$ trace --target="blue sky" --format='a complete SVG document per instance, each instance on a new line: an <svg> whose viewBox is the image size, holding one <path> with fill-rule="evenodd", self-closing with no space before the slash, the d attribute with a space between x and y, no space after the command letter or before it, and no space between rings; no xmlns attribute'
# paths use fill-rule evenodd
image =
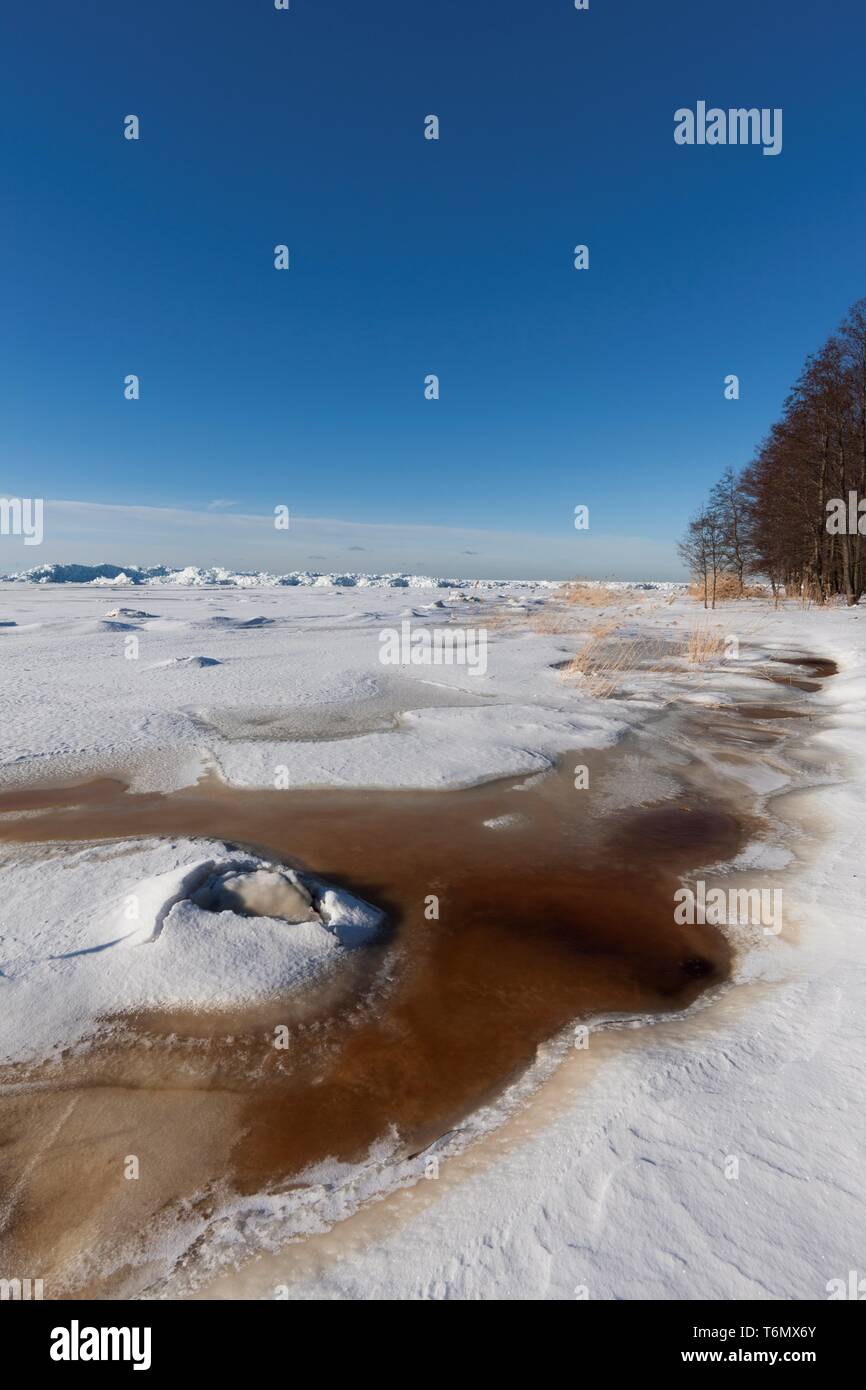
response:
<svg viewBox="0 0 866 1390"><path fill-rule="evenodd" d="M0 341L0 481L5 493L103 505L46 509L46 541L23 560L227 563L254 568L418 569L424 572L677 577L675 538L723 467L747 462L802 364L865 289L866 92L862 77L866 14L858 0L735 0L725 5L596 0L582 13L568 0L364 0L293 0L287 13L262 0L76 6L49 0L3 18L0 264L5 330ZM677 147L673 111L697 103L784 109L784 151L773 159L752 148ZM283 502L297 520L279 543L254 520ZM590 271L572 269L574 244L590 245ZM274 244L289 244L292 269L273 270ZM122 139L123 116L141 117L140 141ZM590 532L573 530L574 505L590 506ZM140 375L141 400L123 400L123 377ZM423 400L426 374L440 375L441 400ZM724 400L725 374L740 375L741 400ZM422 138L428 112L441 119L439 142ZM0 537L0 569L22 547Z"/></svg>

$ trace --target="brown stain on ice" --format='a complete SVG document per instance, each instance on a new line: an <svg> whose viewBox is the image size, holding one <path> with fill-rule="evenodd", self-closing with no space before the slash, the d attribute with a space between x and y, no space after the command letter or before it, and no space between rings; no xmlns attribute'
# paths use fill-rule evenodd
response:
<svg viewBox="0 0 866 1390"><path fill-rule="evenodd" d="M88 1297L134 1293L148 1286L147 1238L154 1223L174 1224L182 1251L225 1191L243 1194L292 1188L303 1168L324 1159L360 1160L379 1137L396 1129L403 1154L417 1153L524 1073L542 1044L578 1020L605 1014L659 1013L684 1008L729 973L731 948L717 928L675 925L671 903L682 876L702 864L730 860L754 834L757 822L721 796L714 802L678 768L679 792L664 803L603 812L599 801L573 786L574 763L589 765L591 787L602 792L632 742L644 754L639 736L629 736L616 750L568 756L549 777L521 786L511 780L455 792L235 791L213 782L167 796L131 795L110 778L70 791L23 791L0 796L0 811L29 810L27 819L0 821L0 842L79 841L153 835L209 836L244 845L345 884L388 909L392 928L384 944L354 955L344 980L300 1008L290 999L244 1013L129 1018L86 1057L71 1055L52 1068L11 1069L4 1080L30 1083L0 1096L0 1187L6 1203L2 1264L21 1263L46 1281L46 1293ZM686 716L693 730L726 722L719 710ZM122 1166L128 1154L140 1158L141 1178L125 1181ZM288 1051L273 1048L275 1026L291 1030ZM516 824L492 830L483 821L518 814ZM438 920L424 916L428 895L439 897Z"/></svg>

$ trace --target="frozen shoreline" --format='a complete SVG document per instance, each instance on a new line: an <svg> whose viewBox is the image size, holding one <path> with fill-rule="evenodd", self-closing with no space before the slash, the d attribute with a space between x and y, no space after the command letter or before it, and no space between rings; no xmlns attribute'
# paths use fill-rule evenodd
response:
<svg viewBox="0 0 866 1390"><path fill-rule="evenodd" d="M129 779L134 789L166 791L192 784L209 769L233 785L275 785L281 768L287 785L413 787L465 785L499 776L545 770L562 747L604 746L624 727L600 702L586 702L564 687L550 667L563 652L556 637L491 638L487 675L470 678L461 666L387 667L379 661L379 634L407 617L419 627L446 624L453 614L477 627L488 607L459 590L445 596L444 608L409 606L403 589L136 589L134 608L126 595L97 587L0 585L0 618L13 625L0 629L3 661L0 665L0 785L74 782L112 770ZM496 602L540 603L542 590L497 586ZM267 738L268 720L289 709L294 723Z"/></svg>
<svg viewBox="0 0 866 1390"><path fill-rule="evenodd" d="M596 1063L589 1073L568 1055L525 1109L502 1131L445 1166L440 1183L426 1183L358 1217L353 1235L337 1231L304 1248L283 1250L205 1286L201 1297L286 1297L296 1300L747 1299L825 1299L834 1280L861 1266L866 1225L858 1125L866 1076L866 959L860 825L866 784L862 737L866 719L866 644L862 613L784 614L774 626L802 648L838 660L840 671L820 694L823 727L813 734L814 747L836 766L825 781L816 762L814 787L779 794L772 804L798 860L785 878L795 920L783 937L742 953L734 981L718 997L701 999L687 1017L642 1028L639 1046L629 1047L622 1033L593 1035Z"/></svg>
<svg viewBox="0 0 866 1390"><path fill-rule="evenodd" d="M798 894L792 932L742 956L737 988L675 1022L643 1030L639 1048L599 1039L592 1072L570 1088L571 1062L554 1047L499 1105L518 1105L547 1069L558 1098L537 1126L519 1124L506 1143L448 1160L441 1180L405 1193L399 1221L369 1219L365 1242L345 1250L335 1235L336 1260L273 1255L213 1286L214 1296L271 1296L285 1278L292 1298L574 1298L649 1298L822 1297L826 1281L856 1267L866 1226L859 1188L856 1136L849 1131L866 1081L862 1032L866 995L857 819L866 787L861 745L866 721L866 631L863 610L803 611L758 603L728 604L707 619L743 638L742 660L698 684L689 670L669 669L628 677L630 699L609 703L562 684L554 666L576 641L564 632L492 628L487 700L465 702L470 684L458 668L435 671L435 685L407 670L390 687L376 667L376 633L405 611L406 593L343 591L135 593L139 616L104 617L123 601L102 591L4 589L2 616L20 624L0 638L10 646L0 688L6 722L5 781L71 780L113 766L131 768L138 787L187 785L208 765L239 785L270 785L276 756L290 764L293 785L443 786L490 777L543 770L563 747L603 747L673 697L713 705L767 691L749 667L771 652L827 656L841 668L814 699L822 725L806 735L816 786L791 793L773 758L721 765L708 747L707 769L741 787L743 798L778 795L776 813L815 819L819 838L790 832L798 863L786 872L786 891ZM289 1236L279 1198L262 1197L224 1213L226 1253L277 1245ZM354 1177L329 1169L320 1179L336 1205L300 1213L301 1229L314 1233L346 1212L341 1182L351 1180L361 1203L402 1180L383 1154ZM702 615L683 599L615 610L617 621L664 641ZM270 715L287 706L306 711L314 737L256 737L230 720L252 704ZM328 720L366 702L372 718L397 716L400 725L328 739ZM131 628L148 654L126 663L121 645ZM180 664L191 648L221 663L211 668ZM525 612L527 598L499 585L496 593ZM421 706L432 688L452 703ZM474 1116L475 1135L500 1113ZM736 1181L724 1177L731 1156L741 1163Z"/></svg>

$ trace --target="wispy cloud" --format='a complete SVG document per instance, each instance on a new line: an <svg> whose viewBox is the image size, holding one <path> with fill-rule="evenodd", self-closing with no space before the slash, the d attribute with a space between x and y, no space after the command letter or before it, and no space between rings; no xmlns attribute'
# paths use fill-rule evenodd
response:
<svg viewBox="0 0 866 1390"><path fill-rule="evenodd" d="M401 523L357 522L337 518L292 516L289 529L277 529L273 513L246 514L221 510L211 504L198 509L46 498L43 545L25 547L20 537L0 536L0 574L46 562L189 565L223 565L237 569L281 573L307 568L309 560L326 552L332 557L352 551L365 553L364 568L376 572L405 572L493 578L681 578L683 573L671 546L639 536L607 532L577 532L566 522L560 535L429 524L416 520Z"/></svg>

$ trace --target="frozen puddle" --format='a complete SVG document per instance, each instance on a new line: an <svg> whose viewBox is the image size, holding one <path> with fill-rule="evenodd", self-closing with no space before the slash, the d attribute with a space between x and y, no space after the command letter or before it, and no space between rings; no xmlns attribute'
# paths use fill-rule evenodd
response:
<svg viewBox="0 0 866 1390"><path fill-rule="evenodd" d="M205 732L213 732L229 742L317 741L350 738L398 728L405 713L412 710L476 707L488 704L491 698L466 692L460 688L393 675L366 682L365 686L338 698L320 699L308 706L298 705L288 708L202 708L190 713L196 724Z"/></svg>
<svg viewBox="0 0 866 1390"><path fill-rule="evenodd" d="M426 1153L483 1130L582 1020L631 1020L674 1014L729 978L735 942L710 925L676 925L672 897L687 875L725 880L726 865L786 863L769 838L754 777L767 760L788 784L810 773L795 761L804 721L749 722L730 706L691 705L656 714L613 748L572 753L550 775L437 792L235 790L215 781L168 795L132 795L106 779L81 791L8 793L0 809L30 814L0 819L0 885L10 919L1 963L13 1038L29 1035L34 1059L52 1043L51 1061L6 1068L0 1120L7 1189L18 1193L10 1254L18 1266L44 1271L47 1293L118 1296L174 1289L193 1246L201 1272L321 1228L366 1199L423 1175ZM87 916L67 909L112 886L101 936ZM40 902L41 933L15 932L13 911ZM770 683L771 701L799 711L805 692ZM47 945L60 913L67 950L46 965ZM123 1182L122 1164L136 1154L147 1182ZM118 923L131 896L141 915L121 939ZM50 1013L66 982L76 1017ZM575 786L578 761L590 775L591 800ZM100 1030L94 1045L83 1047L85 1014Z"/></svg>

